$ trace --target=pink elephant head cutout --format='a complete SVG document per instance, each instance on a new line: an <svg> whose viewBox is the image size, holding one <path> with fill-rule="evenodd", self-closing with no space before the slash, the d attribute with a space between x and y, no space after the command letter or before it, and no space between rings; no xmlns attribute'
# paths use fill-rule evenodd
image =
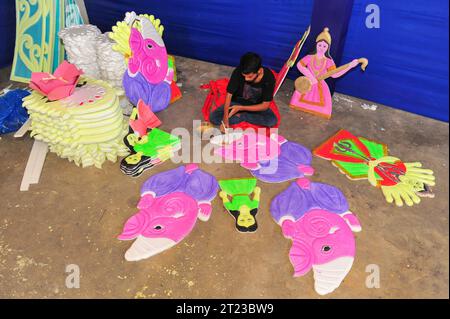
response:
<svg viewBox="0 0 450 319"><path fill-rule="evenodd" d="M179 168L154 175L145 182L142 188L142 196L137 206L140 211L126 221L122 233L117 237L121 240L129 240L136 239L125 255L125 259L129 261L135 261L147 258L157 254L175 245L181 241L192 231L198 218L204 221L209 219L212 209L210 201L216 196L218 188L217 182L213 176L198 169L197 165L186 165Z"/></svg>
<svg viewBox="0 0 450 319"><path fill-rule="evenodd" d="M199 207L196 201L184 193L176 192L155 198L150 194L144 196L140 201L138 205L139 212L128 220L125 225L122 233L118 239L126 240L133 239L140 235L149 238L154 238L163 237L171 240L177 243L183 239L194 227L199 211Z"/></svg>
<svg viewBox="0 0 450 319"><path fill-rule="evenodd" d="M332 292L337 288L348 273L352 266L355 254L355 242L353 231L360 231L361 228L356 216L349 212L341 215L320 209L313 209L302 216L299 220L295 221L289 219L282 221L282 230L284 236L291 239L293 243L289 253L289 257L294 269L294 276L303 276L312 268L314 272L315 286L316 292L322 295Z"/></svg>
<svg viewBox="0 0 450 319"><path fill-rule="evenodd" d="M145 18L141 19L142 30L141 32L136 28L131 28L131 32L129 40L132 55L128 62L128 69L131 76L136 75L139 71L149 83L156 84L163 82L168 74L168 55L163 41L151 22Z"/></svg>
<svg viewBox="0 0 450 319"><path fill-rule="evenodd" d="M257 169L261 166L257 162L276 158L280 153L280 145L287 141L281 135L273 134L269 137L265 135L255 133L254 131L250 131L244 133L240 138L235 140L231 143L220 147L215 150L215 154L216 154L226 159L240 162L242 167L249 169Z"/></svg>

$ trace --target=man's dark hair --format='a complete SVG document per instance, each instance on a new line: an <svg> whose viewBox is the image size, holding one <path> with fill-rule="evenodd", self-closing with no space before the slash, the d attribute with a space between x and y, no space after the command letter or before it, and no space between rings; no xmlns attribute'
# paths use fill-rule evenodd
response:
<svg viewBox="0 0 450 319"><path fill-rule="evenodd" d="M259 69L260 69L262 64L260 56L257 54L252 52L248 52L241 57L240 62L240 67L242 71L243 74L257 73Z"/></svg>

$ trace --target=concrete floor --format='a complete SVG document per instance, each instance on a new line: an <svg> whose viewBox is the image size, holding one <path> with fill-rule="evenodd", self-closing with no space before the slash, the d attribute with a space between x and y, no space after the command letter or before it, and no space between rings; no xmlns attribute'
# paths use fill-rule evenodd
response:
<svg viewBox="0 0 450 319"><path fill-rule="evenodd" d="M312 272L303 277L292 278L293 270L288 258L291 242L282 236L280 227L270 218L269 207L272 198L287 187L288 183L272 185L259 182L262 189L260 210L258 215L259 229L255 234L240 234L234 229L233 220L225 211L219 199L214 199L212 218L206 223L199 221L191 234L177 246L152 258L138 262L126 262L123 256L130 244L116 239L128 217L135 213L141 184L151 175L178 166L168 162L144 173L139 179L133 179L122 174L117 163L106 163L103 169L89 168L84 169L48 153L39 185L31 185L29 192L19 192L19 187L32 143L29 137L14 139L11 134L2 136L0 142L0 192L2 196L0 210L0 298L27 298L241 298L319 298L313 288ZM329 121L288 109L287 105L294 83L288 79L276 99L283 118L279 133L312 149L341 128L346 128L354 134L385 142L389 146L391 154L408 162L417 161L434 170L437 180L434 199L424 198L418 206L400 208L386 203L380 190L370 186L367 181L350 181L327 161L315 157L312 161L317 173L311 179L337 186L343 191L362 224L363 231L356 234L357 252L353 268L337 291L323 298L449 298L449 258L448 169L449 147L448 124L429 119L380 105L376 111L364 110L360 106L364 101L336 94L333 118ZM177 64L184 97L157 116L163 121L162 129L170 130L176 127L192 128L192 119L200 119L200 112L206 93L197 88L202 83L228 75L232 68L178 57ZM201 168L215 175L218 179L249 176L248 172L236 164L200 164ZM70 263L80 266L81 280L79 289L65 288L66 268ZM366 267L371 264L379 265L381 279L380 288L366 289ZM0 77L6 80L7 72Z"/></svg>

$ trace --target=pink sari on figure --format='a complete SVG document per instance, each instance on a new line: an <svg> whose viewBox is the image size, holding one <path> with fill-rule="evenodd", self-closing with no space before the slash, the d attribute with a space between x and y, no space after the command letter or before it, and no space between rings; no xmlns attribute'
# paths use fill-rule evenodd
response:
<svg viewBox="0 0 450 319"><path fill-rule="evenodd" d="M323 80L315 84L307 94L301 94L295 90L290 102L290 108L297 109L327 118L331 118L332 106L332 100L329 88L326 82ZM308 68L312 74L314 74L316 78L337 67L332 59L325 57L321 60L316 61L315 55L308 55L300 60L298 64Z"/></svg>

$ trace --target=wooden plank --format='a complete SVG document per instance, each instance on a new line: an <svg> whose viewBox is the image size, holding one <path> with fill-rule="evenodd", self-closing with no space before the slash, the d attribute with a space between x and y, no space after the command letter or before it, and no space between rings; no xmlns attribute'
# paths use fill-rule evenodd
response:
<svg viewBox="0 0 450 319"><path fill-rule="evenodd" d="M28 159L20 187L20 191L26 191L29 189L29 185L38 183L45 159L48 151L48 147L47 143L41 141L35 140Z"/></svg>
<svg viewBox="0 0 450 319"><path fill-rule="evenodd" d="M86 8L84 1L85 0L76 0L76 2L80 11L80 14L83 19L84 24L89 24L89 20Z"/></svg>
<svg viewBox="0 0 450 319"><path fill-rule="evenodd" d="M14 136L15 138L22 137L25 135L28 130L31 130L31 121L29 117L26 122L21 126L21 128L14 133Z"/></svg>
<svg viewBox="0 0 450 319"><path fill-rule="evenodd" d="M48 150L48 144L42 141L35 141L35 145L38 142L38 149L35 160L34 165L32 177L30 180L33 184L35 184L39 183L39 181L42 170Z"/></svg>

